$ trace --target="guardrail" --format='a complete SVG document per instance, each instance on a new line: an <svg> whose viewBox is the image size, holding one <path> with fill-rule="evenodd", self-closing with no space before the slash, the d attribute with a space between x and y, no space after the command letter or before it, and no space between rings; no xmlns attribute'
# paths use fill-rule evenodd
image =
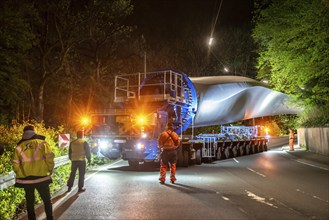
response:
<svg viewBox="0 0 329 220"><path fill-rule="evenodd" d="M7 175L0 175L0 190L6 189L7 188L13 185L14 185L15 181L15 175L14 171L10 171ZM58 157L54 159L55 163L55 168L59 167L66 164L70 162L70 161L67 155L65 156Z"/></svg>

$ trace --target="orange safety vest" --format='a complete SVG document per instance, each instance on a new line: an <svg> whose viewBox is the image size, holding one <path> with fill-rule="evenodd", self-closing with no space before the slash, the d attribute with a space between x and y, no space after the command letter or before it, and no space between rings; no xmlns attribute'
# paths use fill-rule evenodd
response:
<svg viewBox="0 0 329 220"><path fill-rule="evenodd" d="M30 184L39 183L51 179L51 174L54 168L54 154L51 150L50 146L46 141L39 139L29 139L19 143L14 152L12 160L13 165L13 169L16 174L16 183L26 184ZM29 179L29 177L34 177L33 179Z"/></svg>
<svg viewBox="0 0 329 220"><path fill-rule="evenodd" d="M158 147L161 148L168 150L172 149L176 149L180 144L179 137L176 132L169 130L165 130L167 131L162 132L159 137L158 140Z"/></svg>

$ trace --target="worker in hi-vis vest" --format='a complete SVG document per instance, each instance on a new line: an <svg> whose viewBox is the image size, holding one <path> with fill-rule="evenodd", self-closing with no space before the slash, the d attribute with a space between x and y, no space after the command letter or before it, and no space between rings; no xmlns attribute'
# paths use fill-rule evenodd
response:
<svg viewBox="0 0 329 220"><path fill-rule="evenodd" d="M36 218L34 207L35 199L35 189L37 190L44 204L44 209L48 220L53 220L53 213L50 192L49 184L52 183L51 175L54 168L54 154L51 150L49 144L45 141L45 137L35 133L33 125L24 126L22 138L18 143L12 159L13 169L16 174L16 181L15 186L25 189L25 194L28 217L29 220L35 220Z"/></svg>
<svg viewBox="0 0 329 220"><path fill-rule="evenodd" d="M290 151L294 151L294 140L295 136L294 135L294 131L291 129L289 129L289 149Z"/></svg>
<svg viewBox="0 0 329 220"><path fill-rule="evenodd" d="M161 184L165 183L167 166L170 166L170 179L171 183L175 183L176 179L176 174L177 152L177 148L179 147L180 143L179 138L176 132L173 131L173 123L169 122L167 125L167 129L161 133L158 139L158 146L161 150L162 151L160 157L161 157L160 166L160 175L159 180Z"/></svg>
<svg viewBox="0 0 329 220"><path fill-rule="evenodd" d="M86 169L86 159L88 160L88 164L90 164L91 159L90 148L88 144L84 139L83 141L83 132L78 130L77 135L77 139L71 142L69 148L69 158L71 161L71 171L70 176L67 183L68 189L67 191L70 192L72 188L77 170L79 170L78 191L79 192L83 192L85 191L84 184L84 180Z"/></svg>

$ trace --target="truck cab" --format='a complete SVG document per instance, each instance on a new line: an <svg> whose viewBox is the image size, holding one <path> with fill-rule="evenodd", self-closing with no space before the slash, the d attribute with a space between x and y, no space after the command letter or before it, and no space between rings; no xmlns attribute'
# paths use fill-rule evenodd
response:
<svg viewBox="0 0 329 220"><path fill-rule="evenodd" d="M86 131L86 135L89 139L91 146L92 151L102 155L111 159L115 159L120 158L123 146L127 145L134 136L137 136L137 128L131 125L131 114L129 110L115 109L110 109L106 110L91 113L91 125Z"/></svg>

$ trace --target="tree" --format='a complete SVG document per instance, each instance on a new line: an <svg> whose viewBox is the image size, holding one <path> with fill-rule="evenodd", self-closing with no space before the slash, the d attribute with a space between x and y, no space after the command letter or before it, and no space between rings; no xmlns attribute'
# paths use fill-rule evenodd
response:
<svg viewBox="0 0 329 220"><path fill-rule="evenodd" d="M63 121L66 116L71 114L66 112L71 110L73 106L85 106L87 102L100 103L103 105L108 104L108 98L103 98L105 94L109 94L109 82L114 82L110 77L114 70L115 66L119 66L117 56L119 56L121 47L126 39L129 32L129 27L122 25L124 19L127 14L131 13L132 8L129 0L115 0L109 1L105 0L95 1L87 0L83 1L69 0L57 0L55 1L37 1L32 4L36 12L36 16L30 18L28 22L31 27L31 31L35 36L33 46L28 52L29 61L25 69L25 73L28 77L30 86L31 102L34 104L32 109L33 117L40 121L44 119L44 115L47 114L47 120L56 120Z"/></svg>
<svg viewBox="0 0 329 220"><path fill-rule="evenodd" d="M28 21L32 32L35 36L33 47L28 51L29 63L25 69L25 73L29 78L29 82L31 86L31 101L33 104L32 113L33 113L32 117L40 121L44 120L44 109L45 103L44 99L47 91L45 89L49 81L62 72L67 65L71 54L79 38L79 34L77 30L81 22L80 15L79 13L74 13L74 9L70 0L58 0L54 1L37 1L32 4L36 12L36 17L31 17Z"/></svg>
<svg viewBox="0 0 329 220"><path fill-rule="evenodd" d="M319 106L328 106L329 78L329 65L329 11L324 2L328 5L328 1L316 0L308 0L304 1L294 0L289 1L281 0L274 0L270 1L256 1L259 10L255 22L256 25L253 31L253 36L255 40L259 45L258 74L258 79L267 78L275 89L286 93L302 101L306 107Z"/></svg>
<svg viewBox="0 0 329 220"><path fill-rule="evenodd" d="M7 123L21 113L20 109L24 108L24 102L28 107L28 103L26 100L29 87L22 71L26 60L26 51L31 48L34 36L25 20L32 16L33 11L29 4L22 2L22 4L16 4L14 1L0 1L0 24L1 28L0 35L0 92L1 96L0 103L0 123L8 124Z"/></svg>

